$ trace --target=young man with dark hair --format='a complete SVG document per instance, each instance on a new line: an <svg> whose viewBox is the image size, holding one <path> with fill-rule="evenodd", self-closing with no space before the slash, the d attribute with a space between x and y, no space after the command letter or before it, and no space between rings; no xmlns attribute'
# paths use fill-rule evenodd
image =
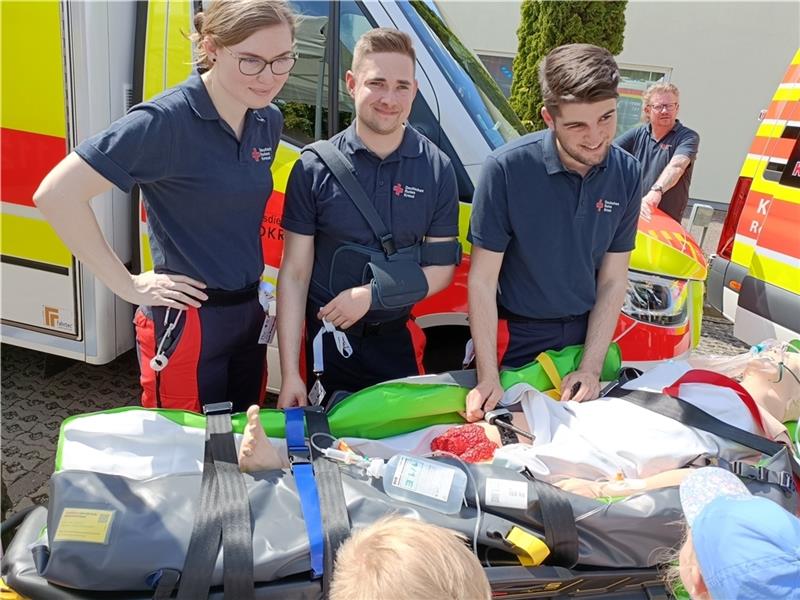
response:
<svg viewBox="0 0 800 600"><path fill-rule="evenodd" d="M580 368L562 381L563 399L586 400L598 397L601 367L624 299L630 253L634 247L641 197L639 161L611 144L616 130L616 106L619 72L613 57L607 50L587 44L570 44L553 49L542 61L539 75L544 101L542 115L548 128L525 136L493 152L485 162L474 198L470 225L471 267L468 281L470 324L475 349L478 384L467 397L467 419L476 421L495 406L502 396L498 365L516 368L534 360L541 351L577 344L586 344Z"/></svg>
<svg viewBox="0 0 800 600"><path fill-rule="evenodd" d="M444 289L451 282L458 256L458 205L455 172L449 160L436 146L406 123L417 89L414 48L408 34L383 27L364 34L355 45L352 69L346 73L346 87L355 104L354 124L331 139L353 176L391 235L392 245L381 242L338 178L315 151L304 151L294 166L288 182L283 220L286 237L278 284L278 329L282 382L278 405L282 408L307 404L307 384L302 380L298 362L305 319L306 365L309 376L313 372L313 341L326 322L345 332L353 349L348 359L340 353L333 335L323 335L318 349L325 367L319 380L326 391L355 391L382 381L421 373L424 334L409 316L415 302ZM404 264L403 277L392 276L393 260L416 255ZM435 248L448 250L433 257L427 250ZM409 289L408 280L415 280L415 288Z"/></svg>

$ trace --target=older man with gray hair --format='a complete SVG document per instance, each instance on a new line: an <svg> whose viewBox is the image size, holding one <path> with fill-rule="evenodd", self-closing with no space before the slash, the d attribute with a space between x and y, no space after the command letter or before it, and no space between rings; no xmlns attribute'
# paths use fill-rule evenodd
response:
<svg viewBox="0 0 800 600"><path fill-rule="evenodd" d="M624 133L615 140L616 144L636 157L642 164L642 189L647 191L642 199L641 210L644 217L649 219L653 209L657 207L679 222L687 205L694 161L699 147L699 134L685 126L677 119L679 108L679 89L672 83L658 83L649 87L643 95L643 118L645 123Z"/></svg>

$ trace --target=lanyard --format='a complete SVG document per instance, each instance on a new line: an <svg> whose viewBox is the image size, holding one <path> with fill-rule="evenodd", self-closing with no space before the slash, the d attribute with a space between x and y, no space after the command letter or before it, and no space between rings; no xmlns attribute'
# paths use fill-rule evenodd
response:
<svg viewBox="0 0 800 600"><path fill-rule="evenodd" d="M324 372L323 345L323 335L330 332L334 338L337 350L344 358L349 358L353 352L351 345L345 333L339 330L327 320L323 319L321 327L314 338L313 343L313 371L317 378Z"/></svg>

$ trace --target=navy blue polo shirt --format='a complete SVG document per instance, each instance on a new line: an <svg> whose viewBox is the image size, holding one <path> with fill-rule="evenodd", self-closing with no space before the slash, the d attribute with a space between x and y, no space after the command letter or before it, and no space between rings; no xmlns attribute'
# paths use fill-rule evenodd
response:
<svg viewBox="0 0 800 600"><path fill-rule="evenodd" d="M651 124L645 124L627 131L616 139L615 143L638 159L642 166L642 187L644 195L651 188L672 158L676 155L684 155L690 159L690 163L677 183L671 188L663 193L659 206L680 222L681 215L687 204L694 163L699 147L699 134L677 121L674 126L662 139L657 140L653 137Z"/></svg>
<svg viewBox="0 0 800 600"><path fill-rule="evenodd" d="M397 247L401 248L421 243L425 237L454 237L458 235L458 199L455 173L449 158L429 140L407 124L400 146L383 160L369 150L357 135L354 124L331 138L331 142L351 161L356 177L387 227L391 230ZM293 168L288 181L282 225L286 230L302 235L327 236L343 244L352 243L380 250L381 245L350 197L318 157L310 152L303 152ZM329 282L331 258L316 250L308 299L312 307L320 308L333 297L312 282ZM347 282L347 287L355 287L363 283L355 280ZM375 317L375 311L370 311L368 318Z"/></svg>
<svg viewBox="0 0 800 600"><path fill-rule="evenodd" d="M241 142L216 110L199 75L192 75L187 81L132 109L105 131L81 143L74 151L95 170L126 193L138 183L146 207L151 250L156 270L186 275L206 283L209 288L236 290L259 280L263 270L260 230L266 202L274 187L270 167L276 152L282 127L282 115L275 106L247 111Z"/></svg>
<svg viewBox="0 0 800 600"><path fill-rule="evenodd" d="M627 252L633 250L641 200L640 168L637 160L613 145L603 163L591 168L585 177L565 168L558 155L554 135L549 129L524 136L494 151L484 163L473 202L469 239L474 245L491 251L504 253L498 284L498 303L513 314L529 318L548 319L584 314L593 308L596 298L596 274L606 252Z"/></svg>

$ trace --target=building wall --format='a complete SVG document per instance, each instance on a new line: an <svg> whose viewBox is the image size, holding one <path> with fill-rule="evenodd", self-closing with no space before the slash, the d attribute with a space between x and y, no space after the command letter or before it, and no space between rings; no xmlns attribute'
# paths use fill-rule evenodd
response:
<svg viewBox="0 0 800 600"><path fill-rule="evenodd" d="M701 135L700 153L694 172L691 194L694 199L727 203L743 160L756 129L760 110L766 108L792 56L800 44L800 3L763 1L745 2L714 2L641 1L628 2L624 49L618 57L620 65L666 67L671 69L671 81L681 88L681 105L679 119ZM443 0L437 3L447 23L466 45L481 54L513 55L516 51L520 2L511 2Z"/></svg>

